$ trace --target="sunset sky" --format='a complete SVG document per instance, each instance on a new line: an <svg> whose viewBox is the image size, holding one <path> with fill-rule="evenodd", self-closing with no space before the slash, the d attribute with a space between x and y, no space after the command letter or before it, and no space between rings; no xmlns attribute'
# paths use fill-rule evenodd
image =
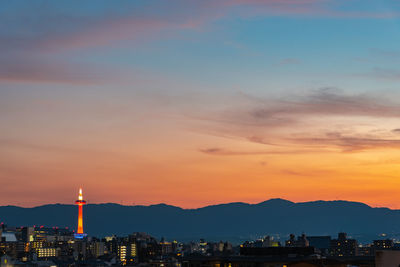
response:
<svg viewBox="0 0 400 267"><path fill-rule="evenodd" d="M394 0L240 0L34 1L1 1L0 11L0 205L33 206L50 203L73 203L81 185L88 203L117 202L125 205L166 203L186 208L195 208L217 203L238 202L256 203L278 197L297 202L340 199L363 202L373 206L400 207L400 1Z"/></svg>

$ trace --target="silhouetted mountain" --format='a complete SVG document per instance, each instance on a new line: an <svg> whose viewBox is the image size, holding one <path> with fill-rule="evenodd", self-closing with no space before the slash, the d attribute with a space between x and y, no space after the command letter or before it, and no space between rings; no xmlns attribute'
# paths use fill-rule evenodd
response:
<svg viewBox="0 0 400 267"><path fill-rule="evenodd" d="M299 234L304 232L308 235L335 235L341 231L345 231L362 240L376 237L381 233L386 233L393 237L400 234L400 211L386 208L373 208L362 203L343 201L320 201L296 203L281 199L272 199L257 204L237 203L222 204L195 209L185 209L164 204L145 206L124 206L112 203L102 204L89 204L84 207L84 228L89 235L102 236L113 234L124 235L134 232L146 232L156 237L164 236L169 239L188 240L196 240L200 238L205 238L213 240L227 240L236 241L255 238L270 234L280 235L284 238L291 233ZM16 226L29 225L43 225L76 228L77 207L73 205L56 204L29 208L24 208L13 206L0 206L0 220L10 225Z"/></svg>

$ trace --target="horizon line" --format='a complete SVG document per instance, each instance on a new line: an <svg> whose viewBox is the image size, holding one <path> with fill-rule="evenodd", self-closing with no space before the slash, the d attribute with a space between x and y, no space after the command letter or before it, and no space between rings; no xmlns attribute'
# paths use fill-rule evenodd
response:
<svg viewBox="0 0 400 267"><path fill-rule="evenodd" d="M400 209L391 208L386 206L375 206L358 201L346 200L342 199L326 200L318 199L320 200L301 201L297 202L282 198L271 198L260 202L250 203L239 201L230 202L214 204L210 204L195 208L185 208L175 205L162 202L158 203L150 204L132 204L132 205L114 202L96 202L92 203L88 202L87 205L105 205L110 204L117 205L125 207L145 207L158 206L162 205L177 208L184 210L196 210L209 207L225 205L234 204L243 204L251 206L252 205L259 205L263 203L275 200L278 200L295 204L300 204L320 202L342 202L355 203L365 205L371 208L385 208L391 210L400 210ZM0 205L0 207L15 207L27 209L33 208L37 208L45 206L54 205L66 205L75 206L75 204L69 203L62 203L59 202L55 203L51 203L43 204L32 206L6 205Z"/></svg>

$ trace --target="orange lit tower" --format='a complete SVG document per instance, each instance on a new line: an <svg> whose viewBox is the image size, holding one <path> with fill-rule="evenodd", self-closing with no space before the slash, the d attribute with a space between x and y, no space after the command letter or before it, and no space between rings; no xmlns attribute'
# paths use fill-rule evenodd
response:
<svg viewBox="0 0 400 267"><path fill-rule="evenodd" d="M83 200L82 192L82 188L79 189L79 194L78 199L75 203L77 204L79 209L78 216L78 226L77 231L75 234L75 238L81 239L85 237L86 235L83 231L83 205L87 204L85 200Z"/></svg>

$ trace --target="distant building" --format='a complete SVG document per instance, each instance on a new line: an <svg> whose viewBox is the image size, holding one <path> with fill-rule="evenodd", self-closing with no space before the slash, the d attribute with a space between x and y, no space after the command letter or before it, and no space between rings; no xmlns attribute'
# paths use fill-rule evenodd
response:
<svg viewBox="0 0 400 267"><path fill-rule="evenodd" d="M23 227L22 230L22 241L26 242L30 242L34 241L34 227Z"/></svg>
<svg viewBox="0 0 400 267"><path fill-rule="evenodd" d="M104 255L106 250L106 248L104 242L100 242L96 241L98 242L93 242L90 246L91 255L92 255L97 258Z"/></svg>
<svg viewBox="0 0 400 267"><path fill-rule="evenodd" d="M373 256L374 254L374 250L373 246L367 245L369 246L364 246L360 247L360 245L357 250L358 254L356 255L361 256Z"/></svg>
<svg viewBox="0 0 400 267"><path fill-rule="evenodd" d="M348 239L346 233L339 233L338 235L338 239L332 239L331 242L330 252L331 256L341 257L345 256L346 257L356 256L357 254L357 248L358 250L357 241L354 239Z"/></svg>
<svg viewBox="0 0 400 267"><path fill-rule="evenodd" d="M135 243L131 243L130 246L130 255L132 258L136 258L137 256L137 247Z"/></svg>
<svg viewBox="0 0 400 267"><path fill-rule="evenodd" d="M37 250L37 254L38 258L45 258L56 257L58 256L57 249L55 248L38 248Z"/></svg>
<svg viewBox="0 0 400 267"><path fill-rule="evenodd" d="M389 249L393 249L394 245L394 241L390 239L386 239L384 240L374 240L373 243L373 248L376 250L382 250Z"/></svg>
<svg viewBox="0 0 400 267"><path fill-rule="evenodd" d="M16 242L17 240L16 236L14 232L3 232L2 234L2 238L1 236L2 240L4 240L6 242Z"/></svg>
<svg viewBox="0 0 400 267"><path fill-rule="evenodd" d="M263 237L265 238L258 239L255 241L247 241L242 244L242 246L247 247L277 247L281 246L280 242L275 240L272 237L268 236Z"/></svg>
<svg viewBox="0 0 400 267"><path fill-rule="evenodd" d="M290 234L289 240L286 241L285 244L286 247L307 247L310 245L308 240L305 234L304 233L300 236L298 236L297 241L294 234Z"/></svg>
<svg viewBox="0 0 400 267"><path fill-rule="evenodd" d="M172 253L173 251L173 246L171 242L168 242L164 240L163 240L159 243L161 251L161 255L167 255Z"/></svg>
<svg viewBox="0 0 400 267"><path fill-rule="evenodd" d="M277 241L272 238L274 237L266 236L264 238L256 240L253 244L252 246L255 247L275 247L280 246L280 243Z"/></svg>
<svg viewBox="0 0 400 267"><path fill-rule="evenodd" d="M47 228L42 226L40 227L35 227L32 234L33 234L33 241L47 242L47 236L52 235L53 229L51 228Z"/></svg>
<svg viewBox="0 0 400 267"><path fill-rule="evenodd" d="M373 257L359 258L360 257L346 258L338 258L334 259L330 258L316 258L311 255L308 257L299 257L291 255L290 257L258 256L254 257L242 256L220 257L209 257L205 256L187 257L182 259L182 267L323 267L321 266L330 267L348 267L352 266L365 267L375 267L375 262ZM288 250L309 250L311 247L296 248L292 247L281 247L279 248L254 248L259 249ZM398 267L398 265L380 265L379 267Z"/></svg>
<svg viewBox="0 0 400 267"><path fill-rule="evenodd" d="M118 247L118 251L117 255L120 261L122 262L126 262L127 254L127 246L125 245L119 245Z"/></svg>

